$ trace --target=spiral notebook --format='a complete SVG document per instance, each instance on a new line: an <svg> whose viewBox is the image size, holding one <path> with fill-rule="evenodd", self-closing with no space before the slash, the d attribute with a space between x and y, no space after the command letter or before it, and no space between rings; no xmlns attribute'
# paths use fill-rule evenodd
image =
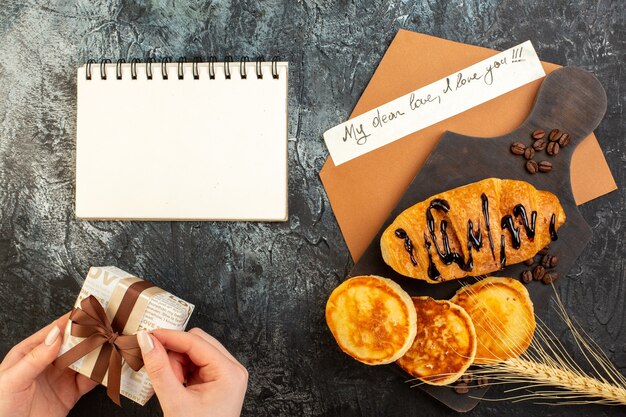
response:
<svg viewBox="0 0 626 417"><path fill-rule="evenodd" d="M288 64L284 62L243 61L205 62L171 62L167 59L159 62L90 62L78 69L77 88L76 195L76 216L83 219L108 220L237 220L282 221L287 220L287 90Z"/></svg>

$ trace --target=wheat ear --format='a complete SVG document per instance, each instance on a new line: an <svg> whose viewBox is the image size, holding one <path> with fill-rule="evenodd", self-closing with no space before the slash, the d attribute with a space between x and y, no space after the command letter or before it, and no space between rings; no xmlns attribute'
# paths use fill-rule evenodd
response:
<svg viewBox="0 0 626 417"><path fill-rule="evenodd" d="M542 386L559 388L563 391L538 391L514 397L507 398L514 401L530 399L534 400L541 399L557 399L568 400L567 404L578 403L599 403L609 405L626 405L626 390L623 386L619 386L572 371L519 358L514 358L499 363L495 366L487 365L492 368L488 375L495 380L531 384L533 388ZM516 390L529 388L528 384L516 389L506 391L511 392Z"/></svg>
<svg viewBox="0 0 626 417"><path fill-rule="evenodd" d="M505 398L514 401L537 400L551 401L542 404L587 404L592 403L608 405L626 405L626 379L617 369L593 339L581 329L567 313L558 294L555 290L556 311L572 333L576 345L582 354L591 372L586 372L577 364L556 335L540 318L536 317L535 336L529 348L524 353L512 352L508 359L479 366L472 374L486 376L497 384L521 384L520 386L504 391L508 394L518 391L531 391L526 393ZM545 386L546 390L536 390Z"/></svg>

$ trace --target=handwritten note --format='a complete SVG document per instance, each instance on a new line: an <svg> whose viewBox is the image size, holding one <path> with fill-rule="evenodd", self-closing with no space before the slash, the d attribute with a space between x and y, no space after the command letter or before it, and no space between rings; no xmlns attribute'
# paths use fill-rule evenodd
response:
<svg viewBox="0 0 626 417"><path fill-rule="evenodd" d="M324 132L324 138L335 165L339 165L469 109L545 76L541 63L530 41L526 42L480 62L347 121Z"/></svg>

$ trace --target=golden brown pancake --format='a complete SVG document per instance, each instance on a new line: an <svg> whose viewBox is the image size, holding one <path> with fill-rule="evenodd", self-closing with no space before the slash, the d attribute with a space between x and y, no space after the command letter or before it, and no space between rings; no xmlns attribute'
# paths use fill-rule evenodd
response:
<svg viewBox="0 0 626 417"><path fill-rule="evenodd" d="M470 316L460 307L448 301L435 300L429 297L412 297L417 316L418 330L414 341L411 347L404 356L397 360L397 364L412 376L432 385L446 385L455 381L462 375L473 362L476 349L476 336Z"/></svg>
<svg viewBox="0 0 626 417"><path fill-rule="evenodd" d="M533 304L524 285L513 278L488 277L472 285L460 289L450 301L463 307L471 317L475 327L477 339L477 350L474 363L481 364L497 362L518 356L526 350L532 341L535 328L535 321Z"/></svg>
<svg viewBox="0 0 626 417"><path fill-rule="evenodd" d="M326 305L326 321L340 348L346 353L361 362L371 365L387 364L395 361L407 351L413 342L416 332L416 313L409 295L396 283L388 279L375 276L360 276L346 280L333 291Z"/></svg>

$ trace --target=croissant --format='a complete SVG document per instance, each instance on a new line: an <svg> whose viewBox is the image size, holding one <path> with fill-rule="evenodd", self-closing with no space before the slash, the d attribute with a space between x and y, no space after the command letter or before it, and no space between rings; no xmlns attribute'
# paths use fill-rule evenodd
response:
<svg viewBox="0 0 626 417"><path fill-rule="evenodd" d="M484 180L438 194L403 211L381 235L381 250L384 261L397 272L406 276L436 283L468 276L476 276L490 273L531 258L551 241L558 238L557 231L565 221L566 215L557 197L550 192L538 190L527 182L494 178Z"/></svg>

